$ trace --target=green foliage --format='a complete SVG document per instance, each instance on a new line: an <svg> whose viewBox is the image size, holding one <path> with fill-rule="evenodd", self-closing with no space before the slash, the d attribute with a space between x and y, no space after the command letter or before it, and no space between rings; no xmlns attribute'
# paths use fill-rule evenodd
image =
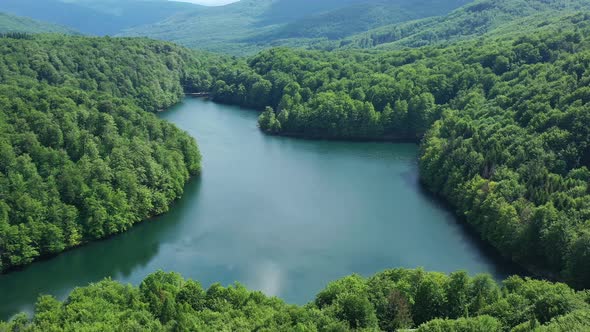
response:
<svg viewBox="0 0 590 332"><path fill-rule="evenodd" d="M553 319L550 323L545 326L540 327L534 330L536 332L558 332L562 331L581 332L590 330L590 313L587 311L581 310L579 311L575 311L563 316Z"/></svg>
<svg viewBox="0 0 590 332"><path fill-rule="evenodd" d="M436 319L420 326L417 330L419 332L488 332L493 332L502 330L502 324L492 317L488 316L479 316L474 318L461 318L456 320Z"/></svg>
<svg viewBox="0 0 590 332"><path fill-rule="evenodd" d="M471 1L469 0L453 0L441 2L435 1L414 1L410 0L384 1L356 0L358 1L345 1L341 4L324 5L326 10L322 11L312 12L298 19L270 32L257 35L250 40L267 43L277 40L282 40L291 38L320 39L336 40L380 26L409 21L421 18L442 15ZM316 1L304 1L298 0L297 3L302 7L308 7ZM273 7L286 6L295 1L284 0L279 2ZM302 11L300 7L293 10Z"/></svg>
<svg viewBox="0 0 590 332"><path fill-rule="evenodd" d="M136 104L146 111L162 110L180 101L184 94L183 84L187 86L187 90L200 89L193 85L207 83L207 77L199 76L202 64L187 50L172 44L140 39L65 37L47 35L25 40L15 40L11 38L0 39L0 54L1 64L0 77L4 83L14 83L26 77L54 86L62 86L92 92L104 93L110 97L123 98L133 98Z"/></svg>
<svg viewBox="0 0 590 332"><path fill-rule="evenodd" d="M318 294L314 302L302 307L287 304L276 298L270 298L259 292L249 291L239 284L227 288L215 283L205 292L197 282L185 280L175 273L157 272L147 277L138 288L107 280L74 290L63 303L50 296L43 296L38 299L33 317L29 319L24 315L18 315L9 322L0 324L0 331L192 331L393 331L412 328L422 331L494 332L499 331L562 331L586 331L589 322L590 304L583 302L587 294L576 292L564 285L514 277L505 281L501 289L494 283L488 285L489 276L478 276L471 278L461 271L448 275L417 270L395 269L382 272L367 279L354 275L333 282ZM490 310L513 302L516 296L524 308L538 308L527 311L528 315L512 321L506 320L506 314L514 316L517 312ZM578 304L553 311L554 305L546 301L547 294L561 292L565 298ZM461 308L455 308L457 301L448 296L458 289L463 292ZM434 301L440 309L430 313ZM426 312L429 316L425 322L419 322ZM482 294L487 294L485 303L481 301Z"/></svg>
<svg viewBox="0 0 590 332"><path fill-rule="evenodd" d="M182 94L181 80L186 76L181 66L185 59L192 61L192 55L171 45L143 40L121 40L50 36L27 39L2 38L0 45L0 271L25 265L42 256L53 255L86 242L126 231L133 225L152 216L166 212L173 201L181 196L187 179L200 173L200 155L195 141L184 132L144 111L159 109L178 101Z"/></svg>
<svg viewBox="0 0 590 332"><path fill-rule="evenodd" d="M498 72L496 57L501 53L510 60L509 70L502 64L502 70L481 81L480 86L460 92L445 108L442 117L430 130L423 141L420 165L422 178L431 190L445 198L455 206L459 214L478 231L485 240L491 243L506 256L526 266L560 275L577 287L588 287L590 279L587 238L589 214L588 175L588 156L586 126L587 100L585 94L586 59L589 48L587 42L576 38L578 32L565 30L561 34L532 36L508 42L490 43L473 50L462 60L467 62L477 59L491 71ZM586 22L578 26L586 31Z"/></svg>
<svg viewBox="0 0 590 332"><path fill-rule="evenodd" d="M555 1L535 0L476 0L444 16L434 17L395 24L381 26L372 30L348 37L337 43L332 43L331 47L348 48L369 48L378 47L382 49L397 49L409 47L419 47L437 44L445 44L462 40L470 40L486 35L512 35L525 36L538 29L544 29L555 23L555 19L581 11L586 11L590 9L590 4L584 0L559 0ZM558 22L557 27L563 27L563 22Z"/></svg>

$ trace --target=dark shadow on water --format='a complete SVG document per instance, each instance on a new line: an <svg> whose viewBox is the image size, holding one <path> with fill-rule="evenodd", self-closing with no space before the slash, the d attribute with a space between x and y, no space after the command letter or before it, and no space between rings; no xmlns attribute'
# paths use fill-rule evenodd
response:
<svg viewBox="0 0 590 332"><path fill-rule="evenodd" d="M167 238L173 238L179 228L179 222L184 219L180 217L190 206L192 200L179 199L171 208L171 212L162 216L146 220L124 233L105 240L94 242L46 260L35 263L21 270L0 276L0 320L4 320L21 311L30 312L33 304L39 295L49 294L63 299L75 287L99 281L105 278L122 279L127 279L138 269L147 265L159 252L161 243L165 242ZM201 184L201 179L194 179L187 184L184 195L193 198L199 195Z"/></svg>
<svg viewBox="0 0 590 332"><path fill-rule="evenodd" d="M478 250L491 261L494 272L494 276L499 282L509 276L515 275L532 277L533 275L524 268L503 255L494 247L489 243L483 240L475 228L468 224L466 220L457 215L455 208L442 198L431 192L421 180L418 171L410 171L400 174L404 183L413 190L418 190L433 205L442 210L447 211L448 217L443 219L452 227L459 227L464 240Z"/></svg>

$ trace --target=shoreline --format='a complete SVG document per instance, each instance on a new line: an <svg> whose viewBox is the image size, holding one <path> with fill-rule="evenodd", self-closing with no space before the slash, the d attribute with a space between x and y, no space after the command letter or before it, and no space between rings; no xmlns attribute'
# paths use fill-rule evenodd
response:
<svg viewBox="0 0 590 332"><path fill-rule="evenodd" d="M418 179L420 191L452 214L456 223L482 251L500 266L507 267L506 271L510 271L507 275L513 275L563 282L560 278L549 272L540 270L515 261L510 257L503 255L500 250L487 241L483 239L477 229L457 213L455 207L443 197L431 191L423 181L418 170ZM365 138L361 137L351 137L341 138L316 135L309 135L294 133L270 133L259 129L261 133L268 136L281 137L311 141L324 141L370 143L413 144L420 146L423 135L416 136L406 135L378 137ZM128 230L118 233L112 234L102 238L83 242L76 246L68 248L58 253L40 256L26 265L10 267L4 271L0 272L0 276L6 275L24 270L37 262L50 260L64 253L98 242L107 241L147 222L170 212L182 195L170 203L168 211L161 214L155 215L134 223ZM185 98L207 99L217 103L211 98L209 93L184 93ZM202 169L199 174L190 177L185 183L185 187L202 174ZM159 110L156 114L162 113L181 103L183 99L163 110ZM233 104L218 103L227 105ZM232 105L241 107L240 105Z"/></svg>
<svg viewBox="0 0 590 332"><path fill-rule="evenodd" d="M427 185L423 182L418 169L419 183L422 192L452 214L456 222L461 228L465 232L469 235L470 239L474 241L476 245L501 265L509 265L507 269L515 272L508 275L516 275L524 277L529 277L546 280L554 282L563 282L567 284L564 279L554 273L540 269L534 266L515 261L512 257L502 254L500 250L491 243L483 239L479 231L462 216L458 214L455 207L446 199L430 190ZM346 137L342 138L316 135L310 135L295 133L272 133L259 129L261 133L268 136L280 137L305 140L310 141L322 141L370 143L383 143L400 144L404 143L415 144L420 147L425 134L417 135L407 135L376 137L365 138L361 137ZM242 107L244 106L214 101L208 92L206 97L202 97L187 95L190 98L204 98L220 104Z"/></svg>

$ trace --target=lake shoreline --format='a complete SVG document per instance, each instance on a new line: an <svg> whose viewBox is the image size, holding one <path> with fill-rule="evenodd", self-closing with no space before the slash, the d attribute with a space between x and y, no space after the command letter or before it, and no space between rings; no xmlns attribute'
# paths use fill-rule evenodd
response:
<svg viewBox="0 0 590 332"><path fill-rule="evenodd" d="M85 241L77 245L65 249L57 253L51 254L47 254L36 257L33 261L27 264L19 266L13 266L3 271L0 271L0 277L24 271L37 263L46 262L51 260L63 254L84 248L95 243L106 242L127 233L140 226L163 216L171 212L173 208L183 197L183 194L172 201L168 207L168 210L164 212L141 220L131 225L130 229L117 233L111 234L102 238ZM184 189L194 181L199 181L202 173L202 169L198 174L191 176L184 185Z"/></svg>
<svg viewBox="0 0 590 332"><path fill-rule="evenodd" d="M510 257L502 254L500 250L491 243L483 239L478 230L466 220L466 218L456 213L456 209L448 200L429 189L427 184L420 178L419 181L424 194L429 196L434 200L440 204L446 209L451 212L456 219L456 221L464 230L468 234L480 245L483 250L491 254L491 257L495 257L501 261L498 262L510 265L516 270L512 275L516 275L522 277L528 277L541 280L547 280L553 282L565 282L565 281L547 271L540 270L532 266L528 266L514 260Z"/></svg>
<svg viewBox="0 0 590 332"><path fill-rule="evenodd" d="M488 272L497 282L513 272L462 229L454 215L423 192L418 181L417 157L419 153L417 144L373 144L366 140L362 142L299 139L272 137L261 133L255 122L260 112L206 101L202 98L189 98L157 116L198 139L204 170L198 178L191 177L186 183L183 195L171 204L168 213L137 222L128 231L72 248L61 255L52 256L1 276L0 291L5 299L0 304L0 316L7 317L19 311L33 310L39 293L63 297L73 288L109 277L121 282L135 284L155 270L175 271L206 286L217 282L227 285L239 282L254 290L282 298L288 303L305 304L329 282L349 274L370 275L393 267L416 268L447 273L463 269L471 275Z"/></svg>
<svg viewBox="0 0 590 332"><path fill-rule="evenodd" d="M455 217L457 223L478 245L483 250L488 253L501 264L506 264L511 265L508 270L514 270L516 275L564 282L555 275L515 261L510 257L502 254L499 249L489 242L483 239L480 233L463 217L457 214L454 206L443 197L431 191L423 181L419 172L419 181L420 187L424 194L430 197L447 210ZM280 137L298 139L308 141L342 142L359 143L377 143L406 144L415 144L420 147L425 134L419 135L410 135L388 136L364 138L362 137L347 137L343 138L318 135L309 135L298 133L281 132L277 133L273 133L259 129L264 134L273 137ZM208 93L185 94L187 98L202 99L223 105L234 106L244 108L243 106L214 101L209 92ZM262 111L251 110L259 114Z"/></svg>

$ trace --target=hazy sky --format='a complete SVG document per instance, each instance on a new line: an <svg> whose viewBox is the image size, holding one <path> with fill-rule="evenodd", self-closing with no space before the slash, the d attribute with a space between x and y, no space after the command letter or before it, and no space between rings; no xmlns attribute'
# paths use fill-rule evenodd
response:
<svg viewBox="0 0 590 332"><path fill-rule="evenodd" d="M239 1L237 0L170 0L172 1L176 1L189 2L204 5L213 5L211 6L218 5L223 5L234 2Z"/></svg>

